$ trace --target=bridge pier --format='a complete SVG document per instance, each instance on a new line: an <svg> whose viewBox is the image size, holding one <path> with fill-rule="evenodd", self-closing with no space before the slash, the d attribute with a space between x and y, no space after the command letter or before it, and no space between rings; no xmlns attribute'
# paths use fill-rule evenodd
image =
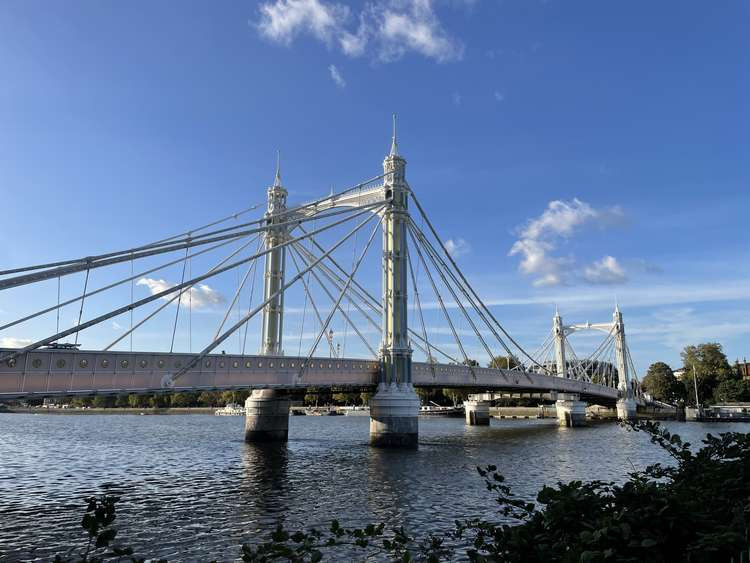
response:
<svg viewBox="0 0 750 563"><path fill-rule="evenodd" d="M618 420L624 420L629 421L636 420L637 416L637 407L635 399L631 398L625 398L617 401L616 407Z"/></svg>
<svg viewBox="0 0 750 563"><path fill-rule="evenodd" d="M420 403L419 399L410 383L399 384L395 383L379 383L376 394L369 400L370 412L370 444L375 447L414 448L418 447L418 418Z"/></svg>
<svg viewBox="0 0 750 563"><path fill-rule="evenodd" d="M246 414L245 425L245 441L250 443L261 442L286 442L288 438L288 432L290 408L290 399L286 393L269 389L253 390L245 403Z"/></svg>
<svg viewBox="0 0 750 563"><path fill-rule="evenodd" d="M586 402L580 400L580 397L576 394L559 393L556 403L557 416L559 425L567 427L578 427L586 425Z"/></svg>
<svg viewBox="0 0 750 563"><path fill-rule="evenodd" d="M490 415L489 411L490 405L490 401L480 400L468 400L464 402L465 418L466 424L471 425L490 425Z"/></svg>

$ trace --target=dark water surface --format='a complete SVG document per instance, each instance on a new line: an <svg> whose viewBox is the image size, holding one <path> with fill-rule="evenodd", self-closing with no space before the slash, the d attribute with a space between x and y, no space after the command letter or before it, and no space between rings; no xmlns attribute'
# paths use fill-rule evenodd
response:
<svg viewBox="0 0 750 563"><path fill-rule="evenodd" d="M241 543L257 541L281 519L289 526L326 526L334 517L350 527L376 521L405 526L414 533L451 529L456 518L493 515L495 507L474 467L495 463L517 493L533 498L541 485L576 479L624 480L628 472L658 461L667 462L668 458L641 433L629 432L613 423L583 428L558 428L553 420L492 420L491 427L467 427L461 419L421 418L419 451L383 451L367 446L369 417L290 417L290 441L285 446L261 447L243 443L244 418L197 415L145 416L0 414L0 560L45 560L83 542L80 525L83 497L109 490L121 494L117 522L120 540L136 548L139 555L164 557L173 560L237 560ZM749 424L669 423L669 427L696 444L706 432L750 431Z"/></svg>

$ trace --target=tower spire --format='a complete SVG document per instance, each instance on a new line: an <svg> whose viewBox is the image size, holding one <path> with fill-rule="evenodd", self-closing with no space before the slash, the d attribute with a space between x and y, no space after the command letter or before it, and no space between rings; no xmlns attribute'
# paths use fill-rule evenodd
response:
<svg viewBox="0 0 750 563"><path fill-rule="evenodd" d="M277 164L275 178L274 183L274 187L281 187L281 182L280 161L280 150L277 150Z"/></svg>
<svg viewBox="0 0 750 563"><path fill-rule="evenodd" d="M389 156L397 156L398 154L397 142L396 129L396 116L395 112L392 116L393 122L393 126L392 143L390 151Z"/></svg>

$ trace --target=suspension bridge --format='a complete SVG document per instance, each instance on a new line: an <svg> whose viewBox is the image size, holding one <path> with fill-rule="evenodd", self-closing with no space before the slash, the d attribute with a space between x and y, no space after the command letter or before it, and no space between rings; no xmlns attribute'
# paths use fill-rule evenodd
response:
<svg viewBox="0 0 750 563"><path fill-rule="evenodd" d="M287 440L290 391L302 389L351 388L375 390L370 400L370 435L373 446L417 446L419 402L414 387L461 387L477 393L538 393L556 401L560 423L571 426L584 424L586 403L616 406L619 418L633 418L643 400L626 340L622 314L617 307L610 323L565 325L556 311L550 332L535 352L529 352L505 329L462 272L406 178L406 160L399 154L394 121L393 138L381 174L343 190L301 205L288 205L279 163L266 202L174 236L124 250L0 271L0 297L19 306L40 302L57 288L57 303L21 315L0 325L0 335L49 334L45 338L23 339L17 348L0 348L0 399L105 394L153 393L179 391L252 389L246 404L246 441ZM193 350L193 310L211 289L208 281L231 279L234 292L219 323L202 348ZM141 351L133 348L133 337L166 315L169 319L169 350ZM590 355L579 359L569 340L570 335L581 330L599 331L605 336ZM489 424L489 400L478 394L465 403L468 424ZM83 347L83 339L116 321L129 326L108 343ZM62 279L83 282L71 298L61 299ZM67 328L60 328L61 312L74 308L77 319ZM179 273L179 284L147 277L164 271ZM261 336L258 354L246 353L248 334ZM379 232L383 244L379 260L369 260L373 244ZM480 367L475 357L489 358L493 367ZM344 349L335 340L333 326L344 336ZM262 294L255 291L259 270L262 274ZM147 285L150 295L135 298Z"/></svg>

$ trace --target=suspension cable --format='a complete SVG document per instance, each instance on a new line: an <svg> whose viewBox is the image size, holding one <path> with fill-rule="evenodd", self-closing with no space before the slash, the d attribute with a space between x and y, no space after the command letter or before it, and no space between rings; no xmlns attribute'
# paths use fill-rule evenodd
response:
<svg viewBox="0 0 750 563"><path fill-rule="evenodd" d="M85 299L81 299L81 302L78 319L76 324L75 343L77 346L78 342L79 332L78 328L81 322ZM87 269L85 279L83 292L84 296L86 293L89 279L90 269Z"/></svg>
<svg viewBox="0 0 750 563"><path fill-rule="evenodd" d="M383 221L383 215L380 215L378 221L373 230L352 272L348 278L345 285L342 289L335 303L333 308L329 314L321 331L318 335L305 361L301 364L299 373L301 377L304 372L318 345L322 336L329 324L341 302L346 290L350 285L352 280L355 276L364 257L369 249L374 237Z"/></svg>
<svg viewBox="0 0 750 563"><path fill-rule="evenodd" d="M378 354L370 345L353 322L352 321L349 314L343 310L342 306L338 306L339 311L346 321L345 326L351 326L365 346L371 352L373 356L377 358ZM335 298L324 283L313 269L310 272L323 290L332 302L335 302ZM294 247L291 248L290 254L298 271L299 271L294 253L295 252ZM331 342L331 351L333 354L333 348ZM309 291L306 284L306 291Z"/></svg>
<svg viewBox="0 0 750 563"><path fill-rule="evenodd" d="M414 247L422 264L423 268L429 279L434 292L438 300L440 307L449 326L458 347L464 359L465 366L468 366L475 379L476 375L473 368L470 364L469 359L459 338L456 332L456 330L444 304L443 300L431 273L422 255L422 253L417 243L411 230L408 230L409 235L411 236Z"/></svg>
<svg viewBox="0 0 750 563"><path fill-rule="evenodd" d="M172 377L172 383L190 370L217 346L236 330L245 324L259 312L264 307L281 293L286 290L303 276L309 270L313 268L316 264L324 259L323 255L313 264L286 283L264 301L250 311L237 323L228 329L195 356L182 368ZM372 219L372 216L366 218L356 226L333 246L327 252L328 255L334 251L348 240L356 230L360 229ZM354 218L368 211L367 208L360 213L354 216ZM283 243L269 250L269 251L289 243ZM329 226L320 228L317 232L321 231L333 225L327 225ZM292 240L302 240L303 236ZM383 207L382 203L379 203L381 209ZM347 221L353 218L348 216Z"/></svg>

